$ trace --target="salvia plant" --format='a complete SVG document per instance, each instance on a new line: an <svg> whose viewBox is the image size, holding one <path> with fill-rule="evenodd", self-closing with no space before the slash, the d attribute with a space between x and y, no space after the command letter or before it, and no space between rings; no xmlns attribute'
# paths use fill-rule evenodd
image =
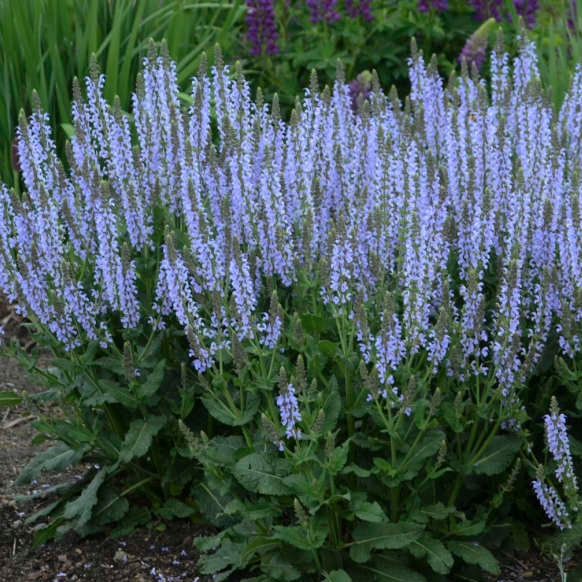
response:
<svg viewBox="0 0 582 582"><path fill-rule="evenodd" d="M339 68L336 85L320 90L316 76L286 122L275 99L269 108L258 91L255 101L242 74L218 62L194 77L188 109L180 98L175 65L165 53L146 58L134 95L131 117L103 98L104 77L96 71L74 87L73 132L64 161L57 157L48 116L38 108L20 119L17 144L23 192L0 188L0 287L31 321L39 343L53 352L50 369L37 369L48 389L39 397L58 403L63 415L35 422L41 439L52 441L21 473L22 483L81 463L87 470L82 478L48 491L50 503L28 519L38 523L37 543L74 531L83 536L107 530L114 537L155 519L188 518L217 526L217 534L198 540L202 571L223 580L239 569L253 580L439 580L462 566L498 571L487 534L495 524L497 541L511 519L509 494L524 465L546 510L553 493L536 471L528 433L527 391L558 354L567 372L580 351L582 236L580 211L582 71L578 71L558 115L541 93L534 46L526 43L513 63L499 47L492 54L490 96L483 80L466 73L444 85L435 68L414 51L410 62L411 96L402 104L394 93L385 96L372 74L369 91L355 102ZM564 440L564 423L555 406L545 422L557 481L573 496L572 456ZM556 503L551 519L565 526L568 518Z"/></svg>

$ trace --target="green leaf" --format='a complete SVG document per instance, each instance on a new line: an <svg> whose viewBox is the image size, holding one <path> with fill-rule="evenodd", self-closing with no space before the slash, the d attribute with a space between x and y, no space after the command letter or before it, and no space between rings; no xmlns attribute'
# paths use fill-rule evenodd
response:
<svg viewBox="0 0 582 582"><path fill-rule="evenodd" d="M344 467L347 461L349 452L349 445L351 441L347 440L340 446L335 447L332 453L326 460L324 465L327 469L331 475L335 475L341 471Z"/></svg>
<svg viewBox="0 0 582 582"><path fill-rule="evenodd" d="M333 329L333 322L328 319L306 313L303 313L300 317L302 324L304 330L309 334L314 335L318 335L322 332Z"/></svg>
<svg viewBox="0 0 582 582"><path fill-rule="evenodd" d="M149 451L153 438L165 424L167 420L165 416L150 416L147 420L137 419L132 422L126 435L121 449L119 453L119 462L126 463L133 459L141 457Z"/></svg>
<svg viewBox="0 0 582 582"><path fill-rule="evenodd" d="M334 431L342 408L342 401L337 384L330 382L327 389L325 391L319 392L316 404L317 409L320 409L324 411L324 421L321 427L321 433L324 434Z"/></svg>
<svg viewBox="0 0 582 582"><path fill-rule="evenodd" d="M111 523L117 523L129 512L129 503L127 499L119 494L119 492L113 488L107 488L104 494L100 491L100 499L96 507L93 512L93 517L96 523L101 526Z"/></svg>
<svg viewBox="0 0 582 582"><path fill-rule="evenodd" d="M151 513L148 508L144 507L133 506L123 520L118 526L111 531L110 537L114 539L126 536L133 532L138 527L148 523L151 519Z"/></svg>
<svg viewBox="0 0 582 582"><path fill-rule="evenodd" d="M64 521L62 517L59 517L47 525L44 525L38 529L36 529L33 538L33 546L36 547L42 545L55 538L57 533L57 529L61 526Z"/></svg>
<svg viewBox="0 0 582 582"><path fill-rule="evenodd" d="M198 455L199 460L205 465L210 464L221 466L232 466L237 460L236 456L237 452L244 448L245 444L241 436L218 436L211 439Z"/></svg>
<svg viewBox="0 0 582 582"><path fill-rule="evenodd" d="M17 478L16 482L20 484L28 483L40 476L43 470L50 471L62 471L68 467L77 463L81 460L83 456L90 448L86 445L82 446L77 449L73 449L63 442L58 444L44 451L37 453L33 459L26 465Z"/></svg>
<svg viewBox="0 0 582 582"><path fill-rule="evenodd" d="M241 561L245 563L257 553L262 553L266 550L273 550L281 545L280 540L275 540L271 537L263 536L258 536L245 546L245 548L241 556Z"/></svg>
<svg viewBox="0 0 582 582"><path fill-rule="evenodd" d="M506 470L514 460L517 453L521 447L522 441L519 437L507 435L496 435L491 441L486 449L477 461L473 462L472 467L477 474L493 475L498 474Z"/></svg>
<svg viewBox="0 0 582 582"><path fill-rule="evenodd" d="M354 540L350 546L350 557L356 562L365 562L369 560L372 549L400 549L409 545L421 536L424 529L422 525L406 522L399 522L397 523L371 523L361 524L356 527L353 533Z"/></svg>
<svg viewBox="0 0 582 582"><path fill-rule="evenodd" d="M474 537L480 534L485 530L486 524L486 520L484 519L473 521L464 519L460 522L454 522L451 528L451 532L458 536Z"/></svg>
<svg viewBox="0 0 582 582"><path fill-rule="evenodd" d="M352 579L346 571L342 569L343 570L334 570L326 574L324 580L326 582L352 582Z"/></svg>
<svg viewBox="0 0 582 582"><path fill-rule="evenodd" d="M69 138L70 139L74 137L75 133L74 127L71 124L67 123L61 123L61 127L65 133L68 139Z"/></svg>
<svg viewBox="0 0 582 582"><path fill-rule="evenodd" d="M14 392L8 391L0 391L0 406L14 406L19 404L23 400L21 396Z"/></svg>
<svg viewBox="0 0 582 582"><path fill-rule="evenodd" d="M274 554L272 558L267 562L262 564L263 571L268 575L270 580L275 580L289 582L302 578L302 572L278 554Z"/></svg>
<svg viewBox="0 0 582 582"><path fill-rule="evenodd" d="M426 582L425 577L418 573L390 559L386 559L381 555L377 555L369 564L358 566L357 571L358 575L357 580L372 580L375 582Z"/></svg>
<svg viewBox="0 0 582 582"><path fill-rule="evenodd" d="M201 399L203 404L209 413L216 419L222 423L229 426L241 426L246 424L252 420L257 413L260 403L260 395L251 392L246 394L245 400L245 404L242 410L236 409L234 410L222 401L212 397L202 397Z"/></svg>
<svg viewBox="0 0 582 582"><path fill-rule="evenodd" d="M144 383L139 385L137 392L140 399L151 397L157 392L161 385L164 378L166 363L165 359L161 359L156 365L151 373L147 377Z"/></svg>
<svg viewBox="0 0 582 582"><path fill-rule="evenodd" d="M99 489L106 478L107 472L106 468L101 468L95 475L91 481L84 489L80 496L76 499L67 503L62 516L66 519L71 519L76 518L76 522L74 527L78 528L83 526L91 519L93 507L97 504L98 500L97 495Z"/></svg>
<svg viewBox="0 0 582 582"><path fill-rule="evenodd" d="M361 478L365 478L369 477L372 473L372 471L358 466L352 463L348 465L342 470L342 474L350 474L352 473Z"/></svg>
<svg viewBox="0 0 582 582"><path fill-rule="evenodd" d="M308 531L305 527L299 526L274 526L273 531L274 531L273 538L279 540L302 550L308 550L320 548L322 546L325 540L325 531L323 536L319 537L314 540L309 539Z"/></svg>
<svg viewBox="0 0 582 582"><path fill-rule="evenodd" d="M256 453L254 453L241 458L235 465L232 472L236 479L249 491L266 495L284 495L289 493L289 489L282 479L289 474L289 468L288 463L280 459L269 457Z"/></svg>
<svg viewBox="0 0 582 582"><path fill-rule="evenodd" d="M451 552L467 563L476 565L492 574L497 575L500 571L498 562L491 552L476 542L448 541L447 546Z"/></svg>
<svg viewBox="0 0 582 582"><path fill-rule="evenodd" d="M352 504L352 510L358 518L364 521L373 523L386 522L389 520L381 507L377 502L371 502L361 499L356 499Z"/></svg>
<svg viewBox="0 0 582 582"><path fill-rule="evenodd" d="M401 475L400 480L409 480L415 477L426 464L427 459L435 455L438 451L442 443L445 434L438 430L429 430L414 449L406 463L399 467L398 470Z"/></svg>
<svg viewBox="0 0 582 582"><path fill-rule="evenodd" d="M168 498L163 506L158 509L158 514L165 519L171 519L175 517L180 518L185 518L191 516L195 512L194 508L175 498Z"/></svg>
<svg viewBox="0 0 582 582"><path fill-rule="evenodd" d="M98 366L114 373L122 377L126 376L125 375L125 371L122 359L109 356L105 356L97 359L93 361L93 366Z"/></svg>
<svg viewBox="0 0 582 582"><path fill-rule="evenodd" d="M423 523L428 523L429 519L440 520L444 520L456 512L456 508L451 506L446 506L441 502L423 507L414 514L414 520Z"/></svg>
<svg viewBox="0 0 582 582"><path fill-rule="evenodd" d="M440 540L434 538L428 534L424 534L420 539L413 542L410 547L411 553L417 557L426 557L429 564L434 571L440 574L448 574L453 566L454 560L453 556Z"/></svg>
<svg viewBox="0 0 582 582"><path fill-rule="evenodd" d="M118 403L128 408L136 409L140 404L135 397L127 388L116 382L105 379L99 379L97 384L87 381L82 384L80 388L82 399L82 405L89 407L96 407L108 403Z"/></svg>
<svg viewBox="0 0 582 582"><path fill-rule="evenodd" d="M227 538L222 540L217 549L211 554L202 554L199 560L200 572L204 574L216 574L222 570L231 567L235 568L239 565L244 544L234 543Z"/></svg>
<svg viewBox="0 0 582 582"><path fill-rule="evenodd" d="M330 358L334 358L339 352L339 347L337 343L327 340L321 340L318 345L320 350L326 357Z"/></svg>
<svg viewBox="0 0 582 582"><path fill-rule="evenodd" d="M310 551L321 547L324 543L328 535L329 531L327 519L313 518L304 526L273 526L273 538L284 542L302 550Z"/></svg>

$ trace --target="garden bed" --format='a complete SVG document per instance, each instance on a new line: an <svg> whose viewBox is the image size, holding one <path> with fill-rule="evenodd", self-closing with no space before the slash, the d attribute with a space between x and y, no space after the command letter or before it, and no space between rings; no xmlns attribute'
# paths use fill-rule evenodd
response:
<svg viewBox="0 0 582 582"><path fill-rule="evenodd" d="M22 404L3 410L0 419L0 522L4 526L0 535L0 579L15 582L40 582L78 580L101 582L106 577L109 582L151 581L162 582L180 580L203 582L212 578L197 575L197 551L192 543L193 537L207 534L207 529L185 520L172 521L164 531L144 528L123 539L115 540L106 537L79 539L73 535L58 543L50 543L38 548L32 546L33 529L25 523L26 515L35 511L41 504L28 503L23 506L15 501L18 496L31 494L31 488L13 483L19 472L39 449L31 443L36 433L32 425L39 411L31 410ZM498 556L503 565L500 577L484 576L487 582L515 582L520 581L553 582L559 577L556 563L534 552L518 556ZM41 389L27 379L20 363L13 359L3 359L0 368L0 390L11 390L19 393L32 392ZM0 298L0 321L4 321L7 336L19 339L23 345L29 345L30 339L20 319L4 300ZM60 475L47 475L46 481L37 484L38 490L76 476L72 470ZM582 561L579 557L569 562L568 569L573 571L568 580L574 582L582 580Z"/></svg>

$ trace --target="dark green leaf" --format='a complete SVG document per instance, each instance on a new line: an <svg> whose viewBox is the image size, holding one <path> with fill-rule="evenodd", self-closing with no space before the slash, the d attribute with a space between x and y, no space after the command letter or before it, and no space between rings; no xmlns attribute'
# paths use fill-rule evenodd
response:
<svg viewBox="0 0 582 582"><path fill-rule="evenodd" d="M161 359L156 365L151 373L149 373L146 380L143 384L139 385L138 391L138 395L140 399L146 398L150 397L156 393L160 387L164 378L166 362L165 359Z"/></svg>
<svg viewBox="0 0 582 582"><path fill-rule="evenodd" d="M321 433L324 434L334 431L342 408L342 400L336 383L330 382L327 389L318 394L317 402L317 408L324 411L324 420L321 427Z"/></svg>
<svg viewBox="0 0 582 582"><path fill-rule="evenodd" d="M365 469L354 464L349 464L342 470L342 474L349 474L353 473L358 477L365 478L371 476L371 470Z"/></svg>
<svg viewBox="0 0 582 582"><path fill-rule="evenodd" d="M246 545L244 550L241 555L241 561L245 563L257 553L261 553L267 550L273 550L282 544L279 540L275 540L271 537L262 536L258 536L251 542Z"/></svg>
<svg viewBox="0 0 582 582"><path fill-rule="evenodd" d="M440 540L434 538L428 534L424 534L420 539L413 542L410 547L411 553L417 557L425 557L433 570L438 573L444 575L449 573L453 565L454 561L453 556Z"/></svg>
<svg viewBox="0 0 582 582"><path fill-rule="evenodd" d="M241 426L246 424L252 420L257 413L260 403L260 395L251 392L246 394L245 400L245 404L242 410L237 408L234 410L224 402L213 397L202 397L201 399L205 407L211 415L222 423L231 426Z"/></svg>
<svg viewBox="0 0 582 582"><path fill-rule="evenodd" d="M235 465L232 472L236 479L249 491L266 495L284 495L290 492L283 479L289 472L289 468L288 463L280 459L265 456L257 453L253 453L240 459Z"/></svg>
<svg viewBox="0 0 582 582"><path fill-rule="evenodd" d="M134 409L139 406L139 402L131 392L124 386L116 382L105 379L99 379L98 383L86 382L81 385L82 405L89 407L96 407L108 403L119 403L126 407Z"/></svg>
<svg viewBox="0 0 582 582"><path fill-rule="evenodd" d="M123 497L114 489L109 489L97 505L93 512L93 516L96 523L101 526L111 523L117 523L126 515L129 510L129 503L127 499Z"/></svg>
<svg viewBox="0 0 582 582"><path fill-rule="evenodd" d="M200 566L200 572L206 574L216 574L225 569L232 567L236 568L240 563L241 555L244 544L233 543L230 539L227 538L222 540L215 551L211 554L203 554L200 558L199 562Z"/></svg>
<svg viewBox="0 0 582 582"><path fill-rule="evenodd" d="M333 329L333 322L327 319L317 316L305 313L300 316L304 331L309 334L314 335L318 335L323 332L329 330Z"/></svg>
<svg viewBox="0 0 582 582"><path fill-rule="evenodd" d="M498 435L493 437L488 446L479 459L474 462L472 467L477 474L494 475L503 472L511 465L514 460L517 453L521 447L522 441L519 437L507 435Z"/></svg>
<svg viewBox="0 0 582 582"><path fill-rule="evenodd" d="M132 506L128 513L119 525L111 531L110 536L114 539L123 537L130 534L138 527L148 523L151 519L151 515L150 510L146 507Z"/></svg>
<svg viewBox="0 0 582 582"><path fill-rule="evenodd" d="M13 406L18 404L22 401L22 397L15 392L5 391L0 391L0 406Z"/></svg>
<svg viewBox="0 0 582 582"><path fill-rule="evenodd" d="M421 469L425 466L428 459L436 454L441 445L445 434L438 430L429 430L414 449L411 453L408 459L398 470L401 475L400 480L409 480L415 477Z"/></svg>
<svg viewBox="0 0 582 582"><path fill-rule="evenodd" d="M274 554L272 558L267 562L263 562L262 567L263 571L268 575L270 580L289 582L300 579L302 575L301 571L278 554Z"/></svg>
<svg viewBox="0 0 582 582"><path fill-rule="evenodd" d="M38 478L43 470L52 471L61 471L79 462L88 449L88 446L83 446L77 449L73 449L63 442L58 444L44 451L37 453L33 459L26 465L17 478L17 483L21 484L26 483Z"/></svg>
<svg viewBox="0 0 582 582"><path fill-rule="evenodd" d="M325 575L324 582L352 582L352 579L346 571L342 569L343 570L334 570L330 572Z"/></svg>
<svg viewBox="0 0 582 582"><path fill-rule="evenodd" d="M351 509L359 519L368 522L376 523L389 521L381 506L376 502L370 502L364 499L358 498L352 502Z"/></svg>
<svg viewBox="0 0 582 582"><path fill-rule="evenodd" d="M210 440L207 445L203 448L198 457L203 464L212 464L220 466L231 466L237 461L236 453L245 446L243 439L239 436L217 436Z"/></svg>
<svg viewBox="0 0 582 582"><path fill-rule="evenodd" d="M344 467L347 461L349 452L349 447L350 441L346 440L341 446L336 446L329 457L326 461L325 466L330 473L330 474L335 475L341 471Z"/></svg>
<svg viewBox="0 0 582 582"><path fill-rule="evenodd" d="M447 546L451 552L467 563L477 565L491 574L497 575L500 571L498 562L491 552L476 542L448 541Z"/></svg>
<svg viewBox="0 0 582 582"><path fill-rule="evenodd" d="M362 563L368 561L370 554L373 549L400 549L409 545L421 536L424 528L420 524L405 522L399 522L397 523L371 523L361 524L356 527L353 533L354 540L350 546L350 557L356 562Z"/></svg>
<svg viewBox="0 0 582 582"><path fill-rule="evenodd" d="M76 518L75 527L82 527L91 519L93 508L97 503L98 499L97 496L99 489L106 478L107 472L105 468L101 468L95 475L91 481L84 489L80 496L76 499L67 503L64 509L63 516L66 520Z"/></svg>
<svg viewBox="0 0 582 582"><path fill-rule="evenodd" d="M158 513L163 519L184 518L191 516L195 512L194 508L175 498L168 498L163 506L159 508Z"/></svg>
<svg viewBox="0 0 582 582"><path fill-rule="evenodd" d="M120 358L114 358L109 356L105 356L94 360L93 365L103 368L108 371L115 373L119 376L124 377L125 373L123 362Z"/></svg>
<svg viewBox="0 0 582 582"><path fill-rule="evenodd" d="M414 516L415 521L418 521L422 523L428 523L429 519L440 520L446 519L456 511L455 507L445 506L441 501L436 504L430 505L421 508Z"/></svg>
<svg viewBox="0 0 582 582"><path fill-rule="evenodd" d="M137 419L132 422L126 435L121 449L119 453L119 462L126 463L133 459L141 457L149 451L153 438L165 424L167 420L165 416L150 416L147 420Z"/></svg>
<svg viewBox="0 0 582 582"><path fill-rule="evenodd" d="M332 359L336 357L339 352L337 343L326 340L322 340L318 342L319 348L324 355L325 356Z"/></svg>
<svg viewBox="0 0 582 582"><path fill-rule="evenodd" d="M274 531L273 538L284 542L302 550L310 551L321 547L324 543L328 534L328 524L327 519L315 518L311 518L305 526L274 526L273 531Z"/></svg>

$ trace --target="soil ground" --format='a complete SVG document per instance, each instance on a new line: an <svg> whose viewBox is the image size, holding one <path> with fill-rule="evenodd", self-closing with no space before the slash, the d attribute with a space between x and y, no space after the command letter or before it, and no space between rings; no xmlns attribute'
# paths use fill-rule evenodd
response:
<svg viewBox="0 0 582 582"><path fill-rule="evenodd" d="M121 540L113 540L105 537L81 540L71 536L58 543L52 543L36 548L32 547L32 527L25 523L26 516L35 510L35 504L17 505L15 497L32 493L30 487L14 484L19 472L39 449L39 445L31 444L35 431L31 424L39 415L52 412L19 405L15 407L0 408L0 582L66 582L71 581L106 582L176 582L180 580L191 582L206 582L211 578L197 574L197 555L192 543L193 538L206 532L202 528L185 520L172 522L164 532L144 528ZM505 564L501 575L495 579L490 577L489 582L555 582L560 580L556 564L533 553L519 558L512 556L501 557ZM41 390L28 379L18 361L2 358L0 362L0 391L9 390L23 394ZM0 323L7 336L17 337L25 347L32 342L14 311L0 298ZM46 482L33 485L39 490L76 475L47 476ZM572 572L567 582L580 582L582 575ZM569 570L577 565L572 561Z"/></svg>

